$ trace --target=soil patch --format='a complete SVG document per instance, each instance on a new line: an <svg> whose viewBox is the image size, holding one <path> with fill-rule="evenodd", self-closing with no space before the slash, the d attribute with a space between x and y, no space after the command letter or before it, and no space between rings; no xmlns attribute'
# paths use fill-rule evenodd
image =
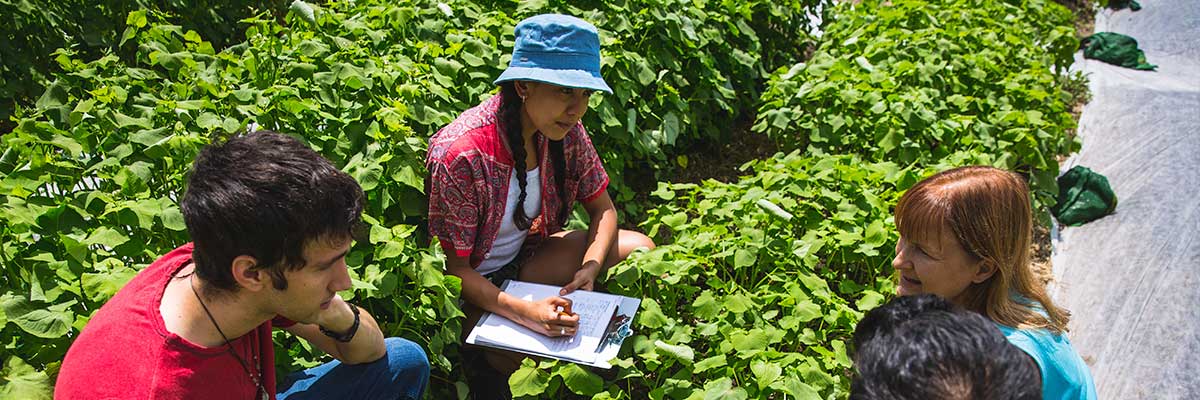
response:
<svg viewBox="0 0 1200 400"><path fill-rule="evenodd" d="M1090 35L1094 30L1094 23L1095 3L1091 0L1055 0L1056 2L1072 11L1076 16L1075 25L1078 37L1082 37Z"/></svg>
<svg viewBox="0 0 1200 400"><path fill-rule="evenodd" d="M1048 284L1053 281L1053 265L1051 261L1053 246L1051 242L1050 228L1035 223L1033 233L1031 255L1031 266L1035 279L1044 285ZM1091 35L1094 31L1095 6L1092 0L1055 0L1060 4L1072 11L1076 15L1075 26L1077 37L1081 38ZM1063 88L1071 97L1071 114L1077 123L1080 118L1084 106L1091 100L1091 94L1087 85L1087 78L1080 76L1063 76ZM1063 162L1068 155L1058 155L1058 161ZM1072 138L1076 136L1077 132L1068 132Z"/></svg>
<svg viewBox="0 0 1200 400"><path fill-rule="evenodd" d="M736 182L740 176L748 174L739 167L750 161L767 159L778 152L778 146L765 135L750 131L753 124L753 116L742 116L734 125L726 138L696 140L668 161L673 168L664 168L656 172L654 168L631 168L625 171L624 180L634 193L633 203L647 205L654 203L649 194L655 190L659 181L675 183L700 183L709 179L727 183ZM645 220L645 215L624 215L620 220L619 226L624 229L636 229L637 222ZM686 165L682 165L681 159L686 160Z"/></svg>
<svg viewBox="0 0 1200 400"><path fill-rule="evenodd" d="M672 181L680 183L699 183L708 179L729 183L736 182L740 176L747 173L740 170L741 166L750 161L761 160L769 158L779 151L777 144L765 135L750 131L754 120L744 117L734 126L732 134L727 140L709 140L697 141L693 147L684 152L682 157L686 157L687 165L676 172Z"/></svg>
<svg viewBox="0 0 1200 400"><path fill-rule="evenodd" d="M1035 223L1031 253L1031 268L1035 279L1044 286L1053 281L1053 266L1051 262L1052 248L1050 232L1048 228L1039 224Z"/></svg>

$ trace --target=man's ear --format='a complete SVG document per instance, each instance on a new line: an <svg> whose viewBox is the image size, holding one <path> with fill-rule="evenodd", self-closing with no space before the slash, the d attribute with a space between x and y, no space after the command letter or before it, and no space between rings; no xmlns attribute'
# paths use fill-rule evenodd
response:
<svg viewBox="0 0 1200 400"><path fill-rule="evenodd" d="M977 284L985 282L993 276L997 269L996 265L992 262L988 260L981 260L977 263L975 275L972 278L972 282Z"/></svg>
<svg viewBox="0 0 1200 400"><path fill-rule="evenodd" d="M246 255L240 255L234 259L231 265L231 270L233 278L242 289L248 290L254 292L261 290L271 284L269 275L264 269L258 268L258 262L254 257Z"/></svg>

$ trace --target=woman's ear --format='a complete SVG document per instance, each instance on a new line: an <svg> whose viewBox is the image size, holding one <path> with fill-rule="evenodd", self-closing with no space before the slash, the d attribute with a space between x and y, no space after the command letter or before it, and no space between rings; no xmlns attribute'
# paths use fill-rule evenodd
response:
<svg viewBox="0 0 1200 400"><path fill-rule="evenodd" d="M976 284L985 282L993 276L997 269L995 264L988 260L980 260L976 266L976 272L971 281Z"/></svg>
<svg viewBox="0 0 1200 400"><path fill-rule="evenodd" d="M528 96L528 93L533 82L525 81L514 81L514 87L518 96L523 99Z"/></svg>
<svg viewBox="0 0 1200 400"><path fill-rule="evenodd" d="M257 267L257 261L254 257L246 255L236 256L231 265L231 272L234 279L241 288L254 292L261 290L269 285L270 276L263 270Z"/></svg>

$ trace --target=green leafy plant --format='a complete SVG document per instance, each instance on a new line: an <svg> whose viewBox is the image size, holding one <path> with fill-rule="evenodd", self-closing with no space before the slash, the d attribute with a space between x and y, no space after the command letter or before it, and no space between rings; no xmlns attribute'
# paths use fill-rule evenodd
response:
<svg viewBox="0 0 1200 400"><path fill-rule="evenodd" d="M133 12L124 36L137 44L136 62L128 65L112 55L88 62L75 59L71 50L60 50L57 59L63 71L38 101L36 113L21 120L15 130L3 138L0 189L3 194L0 257L4 264L3 308L9 322L0 332L13 355L40 370L53 370L88 317L139 270L163 253L187 241L177 203L192 159L204 144L246 129L265 128L301 135L308 143L360 181L367 195L368 239L357 244L349 256L356 300L378 317L387 334L407 337L427 347L443 381L448 377L458 338L458 280L443 275L439 252L425 245L418 228L424 211L423 178L424 140L395 114L424 106L425 97L404 98L417 89L397 83L427 80L437 57L403 63L372 55L374 42L349 35L354 26L328 11L309 21L297 12L292 23L308 29L289 30L272 20L248 19L247 42L218 53L195 32L155 22L153 13ZM311 365L323 356L281 337L281 373Z"/></svg>
<svg viewBox="0 0 1200 400"><path fill-rule="evenodd" d="M701 185L661 183L652 195L667 203L651 210L643 226L664 245L636 256L609 271L609 290L645 299L635 323L638 331L615 362L621 369L600 392L569 381L561 363L526 363L510 381L515 394L542 397L571 393L595 398L710 399L784 398L825 399L846 397L850 364L845 343L862 313L878 305L894 292L889 261L897 235L890 217L895 200L921 177L954 166L979 163L1026 171L1042 205L1055 190L1056 156L1079 146L1068 137L1075 124L1066 111L1065 72L1073 46L1069 20L1054 3L965 1L934 4L900 1L840 5L812 60L777 71L765 93L756 128L796 151L747 165L753 173L730 185L708 180Z"/></svg>
<svg viewBox="0 0 1200 400"><path fill-rule="evenodd" d="M1066 135L1073 126L1062 89L1073 50L1069 16L1053 3L967 0L929 4L903 0L833 6L816 0L735 2L656 0L590 1L364 1L312 4L294 0L283 19L266 13L240 20L244 40L222 46L150 9L130 12L119 35L129 54L101 54L70 46L52 53L57 68L41 96L13 119L14 130L0 138L0 357L0 397L45 397L71 340L100 306L153 259L188 240L177 204L191 160L203 145L247 130L270 129L297 135L359 181L367 194L366 235L348 255L354 287L351 296L375 315L388 335L410 338L426 348L434 367L429 398L461 398L466 392L457 356L461 318L458 278L443 275L443 257L421 228L426 208L423 160L429 135L494 92L493 80L509 60L512 26L523 17L552 10L580 15L601 28L606 76L617 93L596 97L585 122L614 180L612 189L625 217L634 217L661 245L609 270L608 290L644 301L612 374L600 374L572 363L528 360L510 380L514 394L525 397L695 399L845 398L849 386L848 338L861 314L891 296L892 206L902 191L932 171L969 163L984 163L1027 172L1043 205L1053 189L1054 157L1079 146ZM758 106L756 130L780 142L789 152L743 166L748 175L732 183L658 183L649 202L638 204L624 174L637 168L669 175L672 156L689 143L728 139L730 125ZM276 337L279 374L315 365L327 358L281 331ZM822 8L829 23L820 39L809 38L810 15ZM813 39L818 49L812 60L796 65Z"/></svg>
<svg viewBox="0 0 1200 400"><path fill-rule="evenodd" d="M577 15L595 24L601 31L603 66L606 78L615 93L600 100L598 95L584 121L608 170L617 182L624 183L626 170L653 179L674 170L677 156L698 141L724 141L732 137L738 117L752 114L769 72L803 57L803 50L811 43L812 13L830 0L753 1L686 1L680 0L574 1L549 0L521 2L514 12L514 20L544 12L560 12ZM613 197L625 215L641 215L640 204L633 202L635 189L620 183L613 188ZM479 1L501 9L513 6L513 1Z"/></svg>
<svg viewBox="0 0 1200 400"><path fill-rule="evenodd" d="M410 338L428 348L435 368L435 397L443 397L463 382L450 360L456 357L460 316L457 279L441 274L440 254L420 228L425 210L423 161L427 138L456 115L495 92L491 81L509 61L511 29L519 17L566 5L469 2L331 2L320 6L295 0L282 22L268 15L243 19L245 41L219 49L197 32L168 22L168 16L148 9L128 13L119 40L132 50L129 55L109 54L94 58L88 50L65 47L52 54L59 73L0 143L0 221L0 259L4 264L4 310L9 322L0 331L14 357L50 376L87 318L140 269L164 252L187 241L177 204L191 160L203 145L249 129L270 129L297 135L360 181L367 195L368 240L358 243L348 257L354 280L354 297L379 318L388 334ZM740 113L731 104L747 105L751 96L727 91L708 101L732 73L748 85L768 70L748 56L728 58L734 46L759 49L750 25L757 16L772 15L767 21L796 21L780 7L803 7L801 2L728 5L718 13L690 5L667 13L648 3L576 5L567 10L598 22L605 31L605 59L621 94L602 101L586 122L614 175L619 199L633 198L620 181L620 172L638 160L661 158L661 147L645 143L643 131L688 132L714 116ZM278 335L280 373L315 365L323 357L285 334ZM622 110L620 123L604 122L611 110ZM744 26L728 34L707 25ZM704 53L719 48L722 61ZM654 71L654 81L636 74ZM802 42L807 36L793 32L790 37ZM660 36L644 41L647 31Z"/></svg>
<svg viewBox="0 0 1200 400"><path fill-rule="evenodd" d="M239 29L225 29L233 27L237 20L262 12L276 13L284 10L285 4L282 0L233 1L224 0L206 1L203 7L197 7L194 1L181 0L85 1L0 0L0 15L5 15L8 22L5 30L0 34L0 79L0 133L6 133L12 129L7 120L17 106L28 107L50 82L57 65L54 60L54 50L67 47L92 59L110 53L124 56L132 53L122 50L121 34L127 16L131 11L143 10L164 15L181 24L188 30L195 30L219 48L242 40Z"/></svg>
<svg viewBox="0 0 1200 400"><path fill-rule="evenodd" d="M1079 149L1069 134L1076 125L1070 113L1071 95L1063 90L1067 69L1078 46L1071 23L1072 13L1052 1L998 1L964 0L935 3L899 0L840 4L839 15L826 29L819 49L809 61L776 71L763 98L754 130L768 135L786 147L804 149L811 153L858 153L875 160L890 160L902 163L931 163L963 150L980 156L976 161L1028 174L1040 204L1051 205L1056 192L1057 156Z"/></svg>
<svg viewBox="0 0 1200 400"><path fill-rule="evenodd" d="M797 152L746 165L752 173L735 183L661 184L653 195L662 201L643 225L652 235L671 238L670 243L636 255L608 272L609 291L644 299L631 336L614 365L620 367L612 384L598 386L572 379L562 363L526 363L510 381L515 392L545 397L557 394L559 376L567 391L597 398L699 399L718 398L840 398L848 394L848 339L863 311L880 304L892 290L890 259L896 237L889 209L902 189L914 183L923 172L905 169L894 163L865 164L856 156L807 157Z"/></svg>

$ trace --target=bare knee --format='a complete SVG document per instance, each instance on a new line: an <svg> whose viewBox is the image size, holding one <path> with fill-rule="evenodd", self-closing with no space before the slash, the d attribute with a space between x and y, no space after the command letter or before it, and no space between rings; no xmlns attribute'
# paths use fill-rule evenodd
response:
<svg viewBox="0 0 1200 400"><path fill-rule="evenodd" d="M652 239L643 233L627 230L620 230L618 239L619 245L619 256L622 260L628 257L634 250L641 248L648 250L653 250L656 246Z"/></svg>

